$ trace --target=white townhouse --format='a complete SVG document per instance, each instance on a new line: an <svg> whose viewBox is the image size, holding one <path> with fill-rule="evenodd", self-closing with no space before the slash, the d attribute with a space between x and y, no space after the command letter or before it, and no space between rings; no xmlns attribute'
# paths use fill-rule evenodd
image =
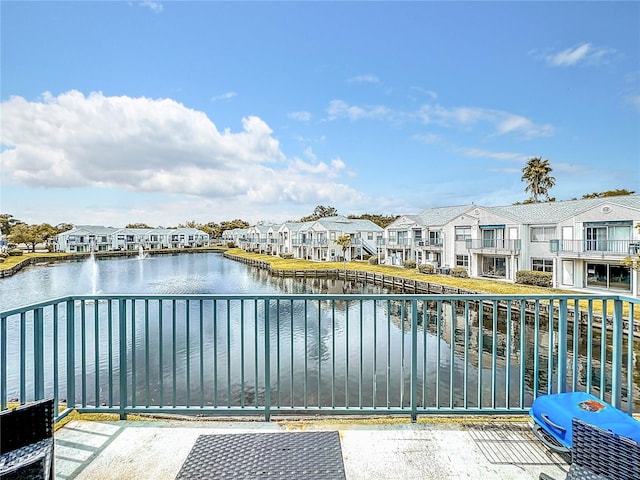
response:
<svg viewBox="0 0 640 480"><path fill-rule="evenodd" d="M334 261L342 258L342 248L335 243L338 237L348 234L351 238L351 246L343 253L347 259L360 258L366 254L372 255L376 253L376 244L383 234L383 229L369 220L352 219L342 216L320 218L316 221L302 222L287 222L278 228L278 253L292 253L294 257L318 261Z"/></svg>
<svg viewBox="0 0 640 480"><path fill-rule="evenodd" d="M236 228L234 229L226 230L222 232L222 239L226 242L233 242L237 247L243 242L246 237L248 229L244 228Z"/></svg>
<svg viewBox="0 0 640 480"><path fill-rule="evenodd" d="M334 261L341 258L343 254L341 247L335 243L340 236L349 235L351 239L350 247L344 253L345 260L349 260L377 254L379 241L383 238L384 230L372 221L365 219L352 219L342 216L330 217L318 219L312 228L322 234L322 238L327 238L326 246L322 246L316 249L317 256L322 260L330 261Z"/></svg>
<svg viewBox="0 0 640 480"><path fill-rule="evenodd" d="M98 226L82 225L56 235L57 250L69 253L81 252L120 251L124 250L137 251L141 248L146 249L179 248L189 248L209 245L209 237L206 232L193 228L166 229L156 228L147 229L127 228L118 228Z"/></svg>
<svg viewBox="0 0 640 480"><path fill-rule="evenodd" d="M278 235L278 231L282 225L278 224L268 224L260 223L246 229L244 239L241 240L239 244L244 250L250 250L265 254L274 254L278 253L278 248L277 248L279 240Z"/></svg>
<svg viewBox="0 0 640 480"><path fill-rule="evenodd" d="M279 242L278 245L278 254L287 254L291 253L296 258L308 258L306 246L310 240L308 238L308 230L314 222L285 222L278 231Z"/></svg>
<svg viewBox="0 0 640 480"><path fill-rule="evenodd" d="M432 263L445 271L454 266L465 267L471 277L487 277L514 281L517 270L547 271L553 274L553 287L592 290L603 289L639 295L638 272L622 264L623 259L640 251L640 235L636 227L640 222L640 195L624 196L492 207L469 205L425 210L418 215L402 216L385 229L385 255L387 264L401 265L404 260L414 260L418 263Z"/></svg>
<svg viewBox="0 0 640 480"><path fill-rule="evenodd" d="M404 215L399 217L384 230L383 251L384 263L391 265L402 265L405 260L413 260L418 264L430 263L436 267L448 266L453 262L452 257L447 250L449 243L445 242L445 236L451 236L455 234L449 223L457 217L473 208L473 204L453 207L440 207L426 210L416 215Z"/></svg>

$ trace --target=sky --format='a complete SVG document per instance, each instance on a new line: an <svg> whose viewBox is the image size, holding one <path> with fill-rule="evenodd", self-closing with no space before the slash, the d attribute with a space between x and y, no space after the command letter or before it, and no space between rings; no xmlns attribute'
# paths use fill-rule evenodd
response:
<svg viewBox="0 0 640 480"><path fill-rule="evenodd" d="M30 224L88 224L121 227L132 222L169 227L192 220L201 223L243 219L250 223L295 220L312 213L317 205L332 206L341 214L412 215L428 208L476 203L483 206L508 205L528 199L521 169L532 156L549 160L557 184L549 193L558 200L578 198L587 193L618 189L640 191L640 2L366 2L306 2L2 1L0 5L1 32L0 115L0 211Z"/></svg>

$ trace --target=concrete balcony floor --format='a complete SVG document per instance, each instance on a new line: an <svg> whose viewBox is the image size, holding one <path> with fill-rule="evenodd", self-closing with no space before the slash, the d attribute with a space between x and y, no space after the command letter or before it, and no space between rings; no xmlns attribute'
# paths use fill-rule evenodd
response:
<svg viewBox="0 0 640 480"><path fill-rule="evenodd" d="M246 433L263 433L338 430L347 480L470 479L537 479L541 471L563 480L569 467L562 457L549 451L532 435L528 418L429 417L412 424L405 418L341 418L301 419L273 417L271 422L250 419L224 420L158 418L126 421L84 420L80 416L58 429L55 435L56 478L85 480L96 479L174 479L199 435Z"/></svg>

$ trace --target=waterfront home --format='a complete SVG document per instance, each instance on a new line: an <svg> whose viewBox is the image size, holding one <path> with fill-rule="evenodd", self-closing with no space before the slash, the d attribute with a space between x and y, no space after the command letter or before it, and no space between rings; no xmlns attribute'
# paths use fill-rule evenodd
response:
<svg viewBox="0 0 640 480"><path fill-rule="evenodd" d="M385 229L383 262L392 265L401 265L406 260L414 260L417 264L430 263L445 272L452 267L464 267L471 277L487 277L514 281L517 270L543 271L551 273L553 286L559 288L610 290L638 295L638 272L623 264L623 259L640 251L640 234L636 227L640 222L640 195L624 196L491 207L472 205L428 209L417 215L403 215Z"/></svg>
<svg viewBox="0 0 640 480"><path fill-rule="evenodd" d="M142 247L143 249L186 248L204 246L209 245L209 237L206 232L193 228L164 229L160 228L120 228L85 225L79 225L56 236L53 242L55 250L70 253L120 251L124 250L137 251Z"/></svg>
<svg viewBox="0 0 640 480"><path fill-rule="evenodd" d="M235 246L239 246L246 237L248 229L244 228L236 228L232 229L226 230L222 232L222 237L223 241L228 242L233 242Z"/></svg>

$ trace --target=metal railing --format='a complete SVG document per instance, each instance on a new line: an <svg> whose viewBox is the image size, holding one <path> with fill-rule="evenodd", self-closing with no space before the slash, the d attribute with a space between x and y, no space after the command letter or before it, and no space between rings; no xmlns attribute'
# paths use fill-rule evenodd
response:
<svg viewBox="0 0 640 480"><path fill-rule="evenodd" d="M510 240L506 239L466 239L466 248L469 250L481 250L504 251L521 251L521 240L519 239Z"/></svg>
<svg viewBox="0 0 640 480"><path fill-rule="evenodd" d="M593 256L610 255L619 257L623 257L629 255L635 255L640 253L640 240L562 240L556 239L549 242L550 251L553 253L583 254L587 256L591 255Z"/></svg>
<svg viewBox="0 0 640 480"><path fill-rule="evenodd" d="M638 329L639 299L615 296L390 295L92 295L61 298L0 313L0 405L3 410L11 402L21 403L53 395L57 404L68 406L58 418L72 410L119 413L122 419L129 413L174 413L238 415L257 414L269 419L272 414L406 414L412 417L432 413L463 414L525 413L538 394L585 389L629 413L640 412L640 340L631 333Z"/></svg>

